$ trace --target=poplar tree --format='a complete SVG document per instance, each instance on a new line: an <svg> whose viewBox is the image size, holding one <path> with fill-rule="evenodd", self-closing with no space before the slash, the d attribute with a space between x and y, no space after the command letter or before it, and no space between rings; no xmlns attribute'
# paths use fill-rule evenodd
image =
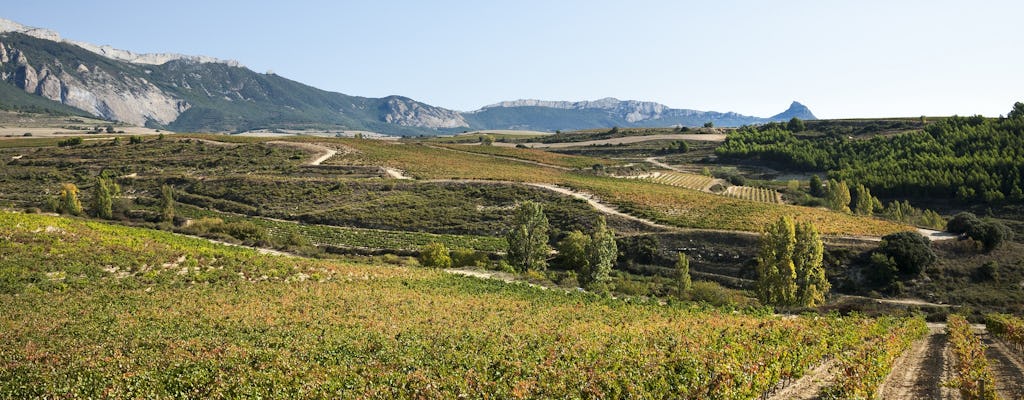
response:
<svg viewBox="0 0 1024 400"><path fill-rule="evenodd" d="M813 307L823 304L830 287L826 277L823 265L823 244L817 230L809 223L795 224L791 217L785 216L774 223L768 224L762 237L757 269L758 277L756 292L761 303L774 305Z"/></svg>
<svg viewBox="0 0 1024 400"><path fill-rule="evenodd" d="M684 252L678 252L678 259L675 265L677 276L677 289L680 294L684 293L690 290L692 286L692 280L690 275L690 271L688 258Z"/></svg>
<svg viewBox="0 0 1024 400"><path fill-rule="evenodd" d="M546 270L546 259L550 251L548 244L548 221L540 204L526 200L517 210L514 217L512 228L506 236L508 244L507 258L510 264L521 271L532 270Z"/></svg>
<svg viewBox="0 0 1024 400"><path fill-rule="evenodd" d="M762 235L757 267L758 280L756 286L756 295L763 304L785 305L792 304L796 296L796 273L793 258L796 242L794 221L790 216L784 216L777 221L768 225Z"/></svg>
<svg viewBox="0 0 1024 400"><path fill-rule="evenodd" d="M850 213L851 211L849 207L851 200L851 196L849 188L845 181L838 182L834 180L829 180L828 186L827 199L829 207L834 210L846 213Z"/></svg>
<svg viewBox="0 0 1024 400"><path fill-rule="evenodd" d="M92 208L97 217L104 219L112 219L113 215L112 207L113 203L113 192L111 183L109 179L100 176L96 178L96 182L93 189L93 201Z"/></svg>
<svg viewBox="0 0 1024 400"><path fill-rule="evenodd" d="M61 212L77 216L82 214L82 205L79 199L79 189L74 183L64 183L60 193L60 204Z"/></svg>
<svg viewBox="0 0 1024 400"><path fill-rule="evenodd" d="M161 199L160 203L161 211L161 217L162 221L167 222L173 221L175 214L175 204L173 188L166 184L161 187Z"/></svg>
<svg viewBox="0 0 1024 400"><path fill-rule="evenodd" d="M826 295L831 287L826 277L823 262L823 243L815 227L809 223L801 223L796 226L796 242L793 261L797 277L797 286L796 305L808 307L818 306L824 303Z"/></svg>
<svg viewBox="0 0 1024 400"><path fill-rule="evenodd" d="M610 279L610 274L617 255L617 246L614 236L614 232L608 228L604 216L599 216L596 228L591 237L587 251L589 260L590 272L589 277L587 277L588 284L591 289L604 290L603 285L607 283Z"/></svg>

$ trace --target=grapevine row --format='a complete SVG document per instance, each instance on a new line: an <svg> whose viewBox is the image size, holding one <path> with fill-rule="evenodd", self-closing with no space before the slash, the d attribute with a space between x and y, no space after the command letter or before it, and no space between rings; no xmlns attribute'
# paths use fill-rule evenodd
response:
<svg viewBox="0 0 1024 400"><path fill-rule="evenodd" d="M952 385L959 389L964 399L969 400L993 400L998 399L995 389L995 379L985 354L985 349L977 335L974 334L970 325L964 317L953 314L947 318L947 328L950 342L953 349L956 370Z"/></svg>
<svg viewBox="0 0 1024 400"><path fill-rule="evenodd" d="M1024 320L1010 315L1002 314L992 314L987 316L986 321L986 327L989 333L1004 341L1020 353L1024 355Z"/></svg>
<svg viewBox="0 0 1024 400"><path fill-rule="evenodd" d="M862 335L870 339L860 343L841 355L837 360L835 384L826 389L825 398L832 399L874 399L881 383L890 372L896 358L909 348L913 342L928 332L924 319L898 319L886 317L879 320L874 326L867 327L868 331Z"/></svg>

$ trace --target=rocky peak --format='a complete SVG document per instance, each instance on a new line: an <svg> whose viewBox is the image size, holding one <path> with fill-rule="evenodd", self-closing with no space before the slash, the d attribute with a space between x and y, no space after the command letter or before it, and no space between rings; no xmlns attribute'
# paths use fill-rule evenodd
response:
<svg viewBox="0 0 1024 400"><path fill-rule="evenodd" d="M138 64L160 65L173 60L186 60L203 63L220 63L236 67L242 66L237 60L226 60L205 56L195 56L172 53L148 53L142 54L120 49L105 45L100 46L89 43L64 39L56 32L50 30L26 26L0 17L0 32L15 32L41 39L72 44L94 53L111 59Z"/></svg>
<svg viewBox="0 0 1024 400"><path fill-rule="evenodd" d="M808 107L796 101L793 101L788 109L783 112L772 117L769 119L776 120L787 120L795 117L796 118L804 120L817 120L816 116L812 113Z"/></svg>
<svg viewBox="0 0 1024 400"><path fill-rule="evenodd" d="M402 96L390 96L384 98L381 106L384 122L405 126L431 128L435 129L442 128L449 128L468 127L469 125L459 112L427 105Z"/></svg>

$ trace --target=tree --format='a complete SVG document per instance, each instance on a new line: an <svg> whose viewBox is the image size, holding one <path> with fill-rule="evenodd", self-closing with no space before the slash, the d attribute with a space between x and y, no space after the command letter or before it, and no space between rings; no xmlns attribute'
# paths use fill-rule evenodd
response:
<svg viewBox="0 0 1024 400"><path fill-rule="evenodd" d="M175 205L174 192L172 187L166 184L161 187L161 198L160 202L161 216L161 221L166 222L172 222L175 215Z"/></svg>
<svg viewBox="0 0 1024 400"><path fill-rule="evenodd" d="M758 259L756 293L762 303L775 305L813 307L823 304L831 287L825 275L823 264L823 244L819 235L814 226L809 223L795 224L791 217L785 216L767 226L761 240L761 247Z"/></svg>
<svg viewBox="0 0 1024 400"><path fill-rule="evenodd" d="M422 266L446 269L452 267L452 260L448 249L443 243L433 242L422 247L418 259Z"/></svg>
<svg viewBox="0 0 1024 400"><path fill-rule="evenodd" d="M510 264L522 271L529 270L546 270L546 259L550 250L548 243L548 221L540 204L530 201L526 201L519 206L515 214L512 228L506 236L508 244L507 258Z"/></svg>
<svg viewBox="0 0 1024 400"><path fill-rule="evenodd" d="M949 232L959 234L964 234L970 231L975 226L981 224L981 220L974 214L969 212L960 212L948 221L946 225L946 230Z"/></svg>
<svg viewBox="0 0 1024 400"><path fill-rule="evenodd" d="M847 213L851 212L849 205L851 201L851 196L849 188L845 181L836 182L835 180L829 180L828 186L827 199L828 204L831 209L842 212Z"/></svg>
<svg viewBox="0 0 1024 400"><path fill-rule="evenodd" d="M825 190L822 181L820 177L816 175L812 175L810 179L809 186L809 192L812 196L817 197L821 197L825 194Z"/></svg>
<svg viewBox="0 0 1024 400"><path fill-rule="evenodd" d="M493 145L494 141L494 137L490 135L482 135L484 136L480 136L480 144L485 146L489 146Z"/></svg>
<svg viewBox="0 0 1024 400"><path fill-rule="evenodd" d="M796 117L793 117L787 124L787 129L791 132L796 133L804 131L806 129L805 122Z"/></svg>
<svg viewBox="0 0 1024 400"><path fill-rule="evenodd" d="M568 234L558 243L557 248L559 255L559 262L563 268L577 271L578 276L582 279L590 274L590 261L587 251L590 246L591 241L591 237L578 230L574 230Z"/></svg>
<svg viewBox="0 0 1024 400"><path fill-rule="evenodd" d="M692 288L692 281L690 271L688 258L684 252L678 252L678 259L675 265L675 268L677 276L677 289L680 294L687 292Z"/></svg>
<svg viewBox="0 0 1024 400"><path fill-rule="evenodd" d="M930 240L917 232L911 231L905 231L883 236L879 251L893 259L900 274L905 275L917 275L936 261L937 257L930 247Z"/></svg>
<svg viewBox="0 0 1024 400"><path fill-rule="evenodd" d="M93 211L97 217L104 219L111 219L113 216L112 204L113 206L113 197L112 182L107 178L101 176L97 177L93 192L93 203L92 205Z"/></svg>
<svg viewBox="0 0 1024 400"><path fill-rule="evenodd" d="M793 258L796 243L795 226L793 219L788 216L784 216L774 223L768 225L761 237L761 245L759 255L757 259L757 271L758 279L755 290L758 298L763 304L787 305L792 304L796 297L796 274Z"/></svg>
<svg viewBox="0 0 1024 400"><path fill-rule="evenodd" d="M990 252L1000 247L1004 242L1012 240L1014 235L1013 231L1004 224L994 221L988 220L974 225L968 230L967 235L973 239L979 241L982 245L985 252Z"/></svg>
<svg viewBox="0 0 1024 400"><path fill-rule="evenodd" d="M796 305L807 307L812 307L824 304L825 296L829 291L831 286L826 277L823 262L823 243L814 226L809 223L801 223L796 226L795 233L796 240L793 257L793 262L796 275L797 292L796 297Z"/></svg>
<svg viewBox="0 0 1024 400"><path fill-rule="evenodd" d="M585 279L588 288L592 290L601 291L605 289L604 285L610 280L610 274L618 252L613 231L607 227L605 218L599 215L597 225L587 248L587 253L589 261L589 275Z"/></svg>
<svg viewBox="0 0 1024 400"><path fill-rule="evenodd" d="M707 121L709 122L705 122L703 125L704 128L712 128L714 127L714 123L711 121Z"/></svg>
<svg viewBox="0 0 1024 400"><path fill-rule="evenodd" d="M1024 103L1020 102L1015 102L1013 108L1006 117L1012 119L1024 119Z"/></svg>
<svg viewBox="0 0 1024 400"><path fill-rule="evenodd" d="M78 216L82 214L82 205L79 199L79 189L74 183L64 183L60 193L60 212Z"/></svg>
<svg viewBox="0 0 1024 400"><path fill-rule="evenodd" d="M858 184L854 189L853 202L853 212L858 215L864 215L868 216L872 215L876 205L876 203L880 203L877 199L873 197L869 189L862 184Z"/></svg>

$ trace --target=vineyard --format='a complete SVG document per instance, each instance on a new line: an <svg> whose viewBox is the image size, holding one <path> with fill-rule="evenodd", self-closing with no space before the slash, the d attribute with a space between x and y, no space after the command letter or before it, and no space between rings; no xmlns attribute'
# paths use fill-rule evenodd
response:
<svg viewBox="0 0 1024 400"><path fill-rule="evenodd" d="M955 376L950 385L959 389L964 399L971 400L995 400L999 398L996 393L996 382L985 354L985 349L979 338L973 331L971 326L965 318L959 315L951 314L947 320L949 340L953 351L956 367Z"/></svg>
<svg viewBox="0 0 1024 400"><path fill-rule="evenodd" d="M611 165L618 164L619 162L602 158L568 155L549 152L541 150L507 147L472 145L443 145L444 148L460 151L518 159L567 168L580 169L587 169L591 168L595 165L602 165L606 166Z"/></svg>
<svg viewBox="0 0 1024 400"><path fill-rule="evenodd" d="M770 189L745 186L729 186L723 194L732 197L745 200L775 204L782 204L782 199L781 194L774 190Z"/></svg>
<svg viewBox="0 0 1024 400"><path fill-rule="evenodd" d="M421 232L400 231L356 228L322 225L313 225L262 218L251 218L220 212L201 209L186 205L180 205L177 210L181 215L190 218L218 218L226 222L246 221L266 229L271 238L280 243L296 234L304 238L314 245L392 250L417 250L427 244L435 242L442 243L452 249L469 249L488 252L503 252L507 245L502 237L488 236L437 234Z"/></svg>
<svg viewBox="0 0 1024 400"><path fill-rule="evenodd" d="M701 191L707 191L714 183L716 179L707 176L670 171L665 172L659 172L649 179L652 182L690 189Z"/></svg>
<svg viewBox="0 0 1024 400"><path fill-rule="evenodd" d="M740 313L691 305L632 302L461 277L436 271L259 255L249 249L231 248L161 232L58 217L0 213L0 308L0 333L6 340L0 351L0 393L12 398L53 397L250 397L473 398L695 398L758 399L829 359L870 360L863 374L843 373L844 387L871 387L893 350L915 337L920 320L827 316L781 317L761 311Z"/></svg>
<svg viewBox="0 0 1024 400"><path fill-rule="evenodd" d="M1010 315L1000 314L992 314L986 317L986 327L988 332L1002 340L1018 352L1019 355L1024 356L1024 321L1020 318Z"/></svg>

